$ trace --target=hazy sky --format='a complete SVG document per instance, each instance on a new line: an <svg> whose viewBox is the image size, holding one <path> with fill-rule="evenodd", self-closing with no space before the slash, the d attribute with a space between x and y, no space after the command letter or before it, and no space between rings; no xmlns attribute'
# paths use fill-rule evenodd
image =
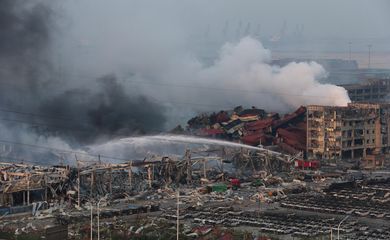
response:
<svg viewBox="0 0 390 240"><path fill-rule="evenodd" d="M243 21L260 22L267 33L271 33L276 29L280 28L284 18L291 29L296 24L305 24L305 34L324 37L343 37L347 38L352 37L362 38L371 37L390 37L390 2L385 0L373 0L369 1L357 0L328 0L324 1L314 0L299 0L289 1L283 0L263 1L259 0L235 1L218 0L220 1L213 1L209 8L205 8L204 18L212 20L214 15L221 19L242 19Z"/></svg>
<svg viewBox="0 0 390 240"><path fill-rule="evenodd" d="M304 32L306 36L324 37L357 38L390 38L390 0L321 0L295 0L291 1L285 0L274 0L270 1L262 0L164 0L160 1L144 0L73 0L65 3L73 21L77 21L79 28L93 23L100 24L101 28L108 26L113 27L112 23L118 24L117 28L122 28L122 24L129 26L129 21L135 16L143 18L139 25L148 24L158 27L161 23L168 24L164 27L183 32L196 34L203 33L210 25L210 32L216 34L221 32L226 21L228 21L232 32L241 20L244 28L249 21L253 30L260 23L263 34L272 35L279 31L286 19L288 30L293 30L297 24L304 24Z"/></svg>
<svg viewBox="0 0 390 240"><path fill-rule="evenodd" d="M267 42L274 36L280 34L284 21L286 22L286 35L291 35L297 25L304 26L303 39L294 44L286 38L282 49L290 50L329 51L348 51L348 42L352 41L352 51L367 52L367 44L373 44L376 53L383 50L390 51L390 1L386 0L322 0L275 0L269 1L259 0L96 0L71 0L67 1L59 1L59 22L63 34L58 34L58 48L65 48L61 58L74 60L70 63L79 66L77 60L94 65L92 71L99 74L111 70L111 65L118 69L124 63L131 61L142 68L165 67L157 56L173 56L183 54L208 55L216 56L216 52L225 42L238 40L245 35L245 30L250 22L250 32L254 33L260 26L260 39L264 46L274 51L278 49ZM241 21L241 36L237 38L237 29ZM222 31L228 22L226 37ZM129 58L130 55L143 58ZM83 64L83 69L89 67ZM74 58L75 53L78 57Z"/></svg>

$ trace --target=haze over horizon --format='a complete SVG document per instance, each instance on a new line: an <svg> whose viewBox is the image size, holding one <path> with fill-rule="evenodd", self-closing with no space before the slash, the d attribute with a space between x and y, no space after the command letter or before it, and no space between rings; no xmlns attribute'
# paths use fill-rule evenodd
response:
<svg viewBox="0 0 390 240"><path fill-rule="evenodd" d="M200 38L207 37L213 40L237 37L237 31L241 31L238 35L257 34L267 39L279 34L283 30L286 35L295 33L302 28L303 35L308 39L313 39L318 41L339 40L338 48L346 48L348 41L355 41L354 50L366 50L366 45L373 41L377 42L378 51L382 47L389 49L390 29L386 26L390 21L388 13L390 9L390 2L383 0L366 1L358 0L346 0L342 1L332 0L321 2L307 0L285 1L278 0L274 1L250 0L243 1L223 0L209 1L205 0L191 1L168 0L159 2L134 0L130 1L119 0L107 2L103 0L84 0L80 1L70 1L60 4L65 13L65 20L68 16L71 31L85 39L80 39L92 44L96 39L91 38L112 30L119 30L125 33L134 29L140 34L160 34L158 38L173 40L173 39L186 41L190 38ZM98 24L99 28L93 27Z"/></svg>

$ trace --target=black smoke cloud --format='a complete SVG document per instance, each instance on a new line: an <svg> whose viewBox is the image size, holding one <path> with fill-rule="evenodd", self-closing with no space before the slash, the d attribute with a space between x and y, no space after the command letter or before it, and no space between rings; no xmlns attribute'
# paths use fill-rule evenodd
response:
<svg viewBox="0 0 390 240"><path fill-rule="evenodd" d="M52 50L53 36L57 30L55 7L55 1L0 0L0 108L14 111L34 113L30 115L22 115L11 112L0 111L0 130L3 134L2 138L22 141L26 139L30 140L54 137L62 139L73 145L93 143L97 140L162 130L165 123L164 109L144 96L127 94L123 85L114 75L108 75L95 80L80 80L85 82L84 86L88 86L91 88L83 88L77 87L65 78L60 81L53 65L53 54ZM5 118L18 121L3 121ZM21 126L21 122L28 123Z"/></svg>
<svg viewBox="0 0 390 240"><path fill-rule="evenodd" d="M46 48L50 38L49 25L49 20L51 16L51 10L41 2L31 6L26 1L20 0L2 0L0 3L0 26L1 30L0 35L0 50L2 54L1 57L7 57L24 56L31 53L38 53Z"/></svg>
<svg viewBox="0 0 390 240"><path fill-rule="evenodd" d="M45 100L38 110L43 114L47 114L59 116L64 115L69 125L75 131L60 132L60 134L68 139L80 140L83 142L92 142L100 138L112 138L116 136L127 136L135 134L142 134L163 129L166 119L162 113L165 109L143 96L128 96L122 86L114 75L107 75L97 80L99 87L98 91L93 91L85 89L77 89L67 90L61 94L56 95ZM54 121L48 121L49 125L58 124L58 120L54 118ZM54 128L53 133L57 132Z"/></svg>
<svg viewBox="0 0 390 240"><path fill-rule="evenodd" d="M0 3L0 63L1 67L0 72L0 82L2 86L0 91L2 103L7 98L11 103L15 95L25 94L26 92L37 93L40 84L44 83L39 81L50 71L50 65L47 56L47 51L50 44L50 19L52 15L51 9L46 5L41 2L35 4L31 4L24 0L2 0Z"/></svg>

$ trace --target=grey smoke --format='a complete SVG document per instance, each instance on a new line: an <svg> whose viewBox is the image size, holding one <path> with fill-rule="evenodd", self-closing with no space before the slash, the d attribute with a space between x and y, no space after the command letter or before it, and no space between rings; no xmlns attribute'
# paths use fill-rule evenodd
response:
<svg viewBox="0 0 390 240"><path fill-rule="evenodd" d="M20 0L16 1L12 0L2 0L0 10L0 25L1 29L0 36L0 50L3 58L6 57L11 57L24 56L30 54L36 54L45 49L49 41L50 36L48 23L51 13L50 9L44 3L38 3L32 6L28 6L27 1Z"/></svg>
<svg viewBox="0 0 390 240"><path fill-rule="evenodd" d="M0 82L2 86L0 90L2 103L6 101L12 102L13 98L15 94L37 94L39 89L39 85L44 83L39 81L50 69L47 52L51 37L50 34L50 19L52 14L51 10L46 4L39 2L32 4L27 1L21 0L17 1L9 0L0 1L0 78Z"/></svg>
<svg viewBox="0 0 390 240"><path fill-rule="evenodd" d="M69 127L73 127L74 131L63 131L60 135L80 141L89 143L94 142L99 138L109 139L114 137L148 133L161 131L165 123L165 117L162 113L164 108L153 102L143 96L129 96L124 90L117 78L113 75L108 75L98 79L99 87L96 92L85 89L71 89L57 95L47 98L40 106L39 111L45 114L49 114L53 116L64 114L67 118L71 117ZM59 123L55 118L54 121L46 121L53 124Z"/></svg>
<svg viewBox="0 0 390 240"><path fill-rule="evenodd" d="M125 90L121 81L113 74L95 78L77 79L85 84L81 87L66 74L61 78L57 73L55 58L56 54L54 36L60 33L57 2L53 1L1 0L0 7L0 109L8 111L0 111L0 128L1 138L11 139L22 142L38 142L51 146L62 146L67 149L69 145L76 146L117 137L161 131L165 123L164 108L157 103L138 93L129 94Z"/></svg>

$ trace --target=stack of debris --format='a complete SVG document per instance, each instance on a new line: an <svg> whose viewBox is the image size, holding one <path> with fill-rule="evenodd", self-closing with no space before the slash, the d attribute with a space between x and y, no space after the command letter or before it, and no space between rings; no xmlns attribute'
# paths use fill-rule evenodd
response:
<svg viewBox="0 0 390 240"><path fill-rule="evenodd" d="M305 151L306 145L306 125L305 118L306 108L302 106L292 113L281 116L277 113L268 113L264 110L253 107L249 109L244 109L240 106L228 111L221 111L217 113L206 114L204 113L189 120L187 130L190 134L194 134L200 136L216 138L240 142L253 146L264 145L262 146L277 145L283 151L292 154L296 154Z"/></svg>
<svg viewBox="0 0 390 240"><path fill-rule="evenodd" d="M66 190L68 187L69 174L70 170L68 167L57 166L51 167L47 167L32 165L8 163L0 163L0 208L8 212L17 211L14 209L4 207L11 207L15 205L28 205L32 202L37 201L44 201L48 202L50 198L55 198L66 195Z"/></svg>

